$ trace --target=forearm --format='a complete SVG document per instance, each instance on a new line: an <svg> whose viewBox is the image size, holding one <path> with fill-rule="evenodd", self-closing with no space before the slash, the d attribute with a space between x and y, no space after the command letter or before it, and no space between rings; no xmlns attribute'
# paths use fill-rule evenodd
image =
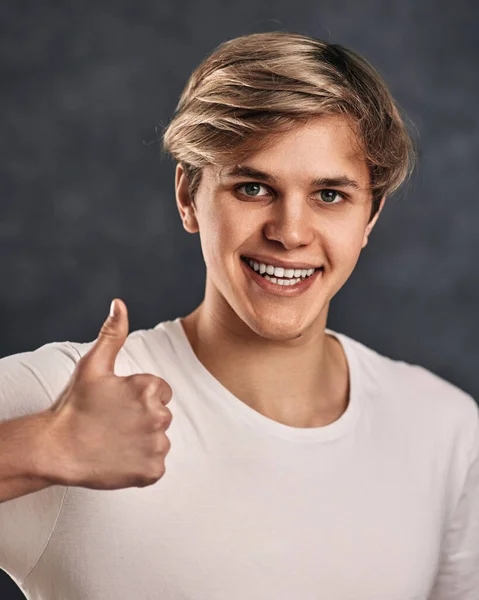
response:
<svg viewBox="0 0 479 600"><path fill-rule="evenodd" d="M3 481L0 481L0 503L26 495L33 492L39 491L53 485L53 483L41 478L31 477L25 477L21 478L17 478Z"/></svg>
<svg viewBox="0 0 479 600"><path fill-rule="evenodd" d="M47 413L36 413L38 414L24 416L7 421L0 422L0 502L4 502L48 487L53 484L52 480L46 476L46 470L41 458L45 456L42 435L44 431L49 417Z"/></svg>

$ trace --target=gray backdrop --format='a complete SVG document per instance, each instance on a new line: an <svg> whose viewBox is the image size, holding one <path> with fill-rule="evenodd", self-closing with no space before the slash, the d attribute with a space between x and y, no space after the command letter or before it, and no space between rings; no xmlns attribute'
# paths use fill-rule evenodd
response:
<svg viewBox="0 0 479 600"><path fill-rule="evenodd" d="M397 100L417 128L420 152L419 168L406 191L390 199L351 278L332 303L328 326L343 332L386 355L425 366L479 398L479 381L477 377L479 281L477 273L479 206L477 199L479 152L477 3L465 0L404 0L392 2L345 0L310 1L270 0L147 1L43 2L4 0L0 6L1 129L0 194L0 356L31 350L51 341L90 341L95 339L113 297L121 297L128 305L131 331L187 314L202 300L205 272L198 237L187 234L181 226L174 199L174 164L160 155L154 126L167 124L189 74L218 43L238 35L269 30L300 32L349 46L363 53L383 74ZM8 577L0 572L0 598L24 598Z"/></svg>

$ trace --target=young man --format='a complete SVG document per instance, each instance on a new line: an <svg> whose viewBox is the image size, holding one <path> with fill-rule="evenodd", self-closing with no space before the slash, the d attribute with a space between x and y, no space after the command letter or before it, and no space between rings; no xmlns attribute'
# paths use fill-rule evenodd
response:
<svg viewBox="0 0 479 600"><path fill-rule="evenodd" d="M479 426L478 406L469 395L420 366L394 361L327 327L328 303L349 278L389 196L405 178L411 166L411 141L386 86L368 63L351 51L297 34L271 33L240 37L223 44L193 72L164 136L165 148L177 159L176 199L185 230L199 235L207 271L204 301L190 314L128 335L127 307L117 298L115 317L107 319L95 343L58 342L0 360L0 475L0 563L31 598L108 599L317 600L476 600L479 596Z"/></svg>

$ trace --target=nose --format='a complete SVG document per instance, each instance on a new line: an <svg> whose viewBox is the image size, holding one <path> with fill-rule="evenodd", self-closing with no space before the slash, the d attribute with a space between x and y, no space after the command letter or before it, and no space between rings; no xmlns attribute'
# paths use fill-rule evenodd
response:
<svg viewBox="0 0 479 600"><path fill-rule="evenodd" d="M287 197L278 198L275 202L271 204L271 211L264 226L264 234L267 239L281 243L287 249L292 249L304 245L309 245L314 238L313 221L311 212L311 208L302 194L292 194Z"/></svg>

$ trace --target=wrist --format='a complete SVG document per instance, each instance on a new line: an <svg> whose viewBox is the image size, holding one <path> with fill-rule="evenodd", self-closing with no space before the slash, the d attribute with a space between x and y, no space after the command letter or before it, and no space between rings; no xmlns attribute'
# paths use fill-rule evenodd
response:
<svg viewBox="0 0 479 600"><path fill-rule="evenodd" d="M49 410L32 415L32 434L30 438L31 446L28 453L30 460L26 466L30 476L38 477L47 481L52 484L62 484L63 482L60 475L61 459L57 437L55 434L55 413Z"/></svg>

